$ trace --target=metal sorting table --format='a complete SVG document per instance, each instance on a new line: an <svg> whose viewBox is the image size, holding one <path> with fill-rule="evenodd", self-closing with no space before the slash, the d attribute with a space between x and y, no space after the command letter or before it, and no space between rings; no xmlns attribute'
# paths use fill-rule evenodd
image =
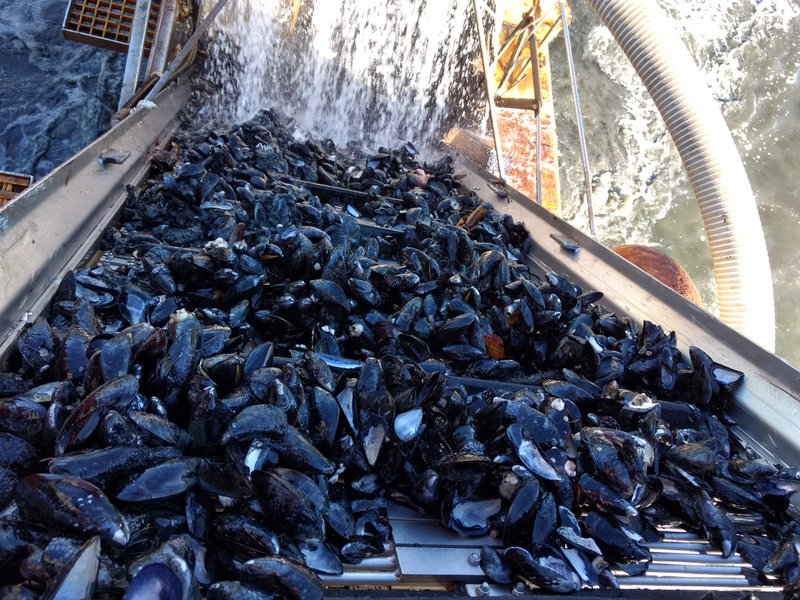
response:
<svg viewBox="0 0 800 600"><path fill-rule="evenodd" d="M701 346L716 360L748 374L732 411L742 427L737 433L769 460L800 464L800 372L765 351L580 232L509 188L508 199L495 197L487 185L492 176L462 161L456 167L467 172L463 184L525 224L533 236L534 250L529 259L535 267L564 274L585 288L605 291L604 306L640 321L648 316L676 332L683 349L689 344ZM84 260L107 225L112 222L124 199L124 183L141 181L147 171L147 152L168 140L177 126L175 116L187 97L187 90L182 86L161 95L155 109L134 114L10 203L0 219L0 273L7 286L0 295L0 327L3 337L0 353L8 351L27 318L45 310L61 278ZM462 590L476 596L485 578L479 567L471 565L467 558L485 544L499 546L497 538L462 538L444 529L436 519L393 505L388 512L395 533L384 554L347 567L343 576L323 579L331 589L362 587L444 591ZM650 545L654 561L645 575L633 577L618 573L622 588L657 590L778 590L750 583L746 576L748 565L737 555L726 560L704 540L684 531L665 530L663 541ZM110 152L132 152L125 164L105 164L97 159ZM560 236L574 241L581 251L566 251L555 239ZM511 589L488 585L490 592L508 596ZM376 225L361 223L367 229Z"/></svg>

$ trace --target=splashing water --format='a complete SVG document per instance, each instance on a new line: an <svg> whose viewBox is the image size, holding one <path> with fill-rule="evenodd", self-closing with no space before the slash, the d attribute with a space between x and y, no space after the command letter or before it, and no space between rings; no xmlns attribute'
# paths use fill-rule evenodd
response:
<svg viewBox="0 0 800 600"><path fill-rule="evenodd" d="M262 108L274 106L294 118L299 127L332 139L339 145L353 140L370 149L412 140L432 149L450 122L461 114L481 114L483 100L480 96L477 39L471 26L473 19L471 2L463 0L423 0L416 2L401 0L379 3L350 0L321 0L302 3L295 25L289 3L276 0L251 0L231 4L213 33L206 73L217 92L213 103L203 117L215 124L229 124L249 117Z"/></svg>

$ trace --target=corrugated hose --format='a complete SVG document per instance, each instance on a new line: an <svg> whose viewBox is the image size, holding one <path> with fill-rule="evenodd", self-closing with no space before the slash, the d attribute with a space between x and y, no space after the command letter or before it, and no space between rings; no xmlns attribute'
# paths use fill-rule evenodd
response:
<svg viewBox="0 0 800 600"><path fill-rule="evenodd" d="M654 0L587 0L627 56L656 104L677 147L696 197L708 237L715 275L721 320L766 349L774 352L775 322L772 280L767 248L755 199L740 157L729 130L696 64L676 34L674 25Z"/></svg>

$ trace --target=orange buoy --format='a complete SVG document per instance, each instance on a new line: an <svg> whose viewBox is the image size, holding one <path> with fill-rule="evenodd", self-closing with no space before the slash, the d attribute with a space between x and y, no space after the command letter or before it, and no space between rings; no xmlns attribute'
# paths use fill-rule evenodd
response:
<svg viewBox="0 0 800 600"><path fill-rule="evenodd" d="M649 247L640 245L621 245L611 249L616 253L654 277L698 306L703 307L703 303L698 289L688 273L680 264L671 257L664 253Z"/></svg>

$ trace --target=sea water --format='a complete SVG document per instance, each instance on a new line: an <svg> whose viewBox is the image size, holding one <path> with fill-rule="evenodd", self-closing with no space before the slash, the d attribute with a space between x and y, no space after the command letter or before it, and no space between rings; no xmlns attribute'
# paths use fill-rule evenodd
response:
<svg viewBox="0 0 800 600"><path fill-rule="evenodd" d="M107 129L117 104L125 59L124 54L65 40L61 31L68 0L39 0L32 2L0 0L0 169L26 173L41 178Z"/></svg>

